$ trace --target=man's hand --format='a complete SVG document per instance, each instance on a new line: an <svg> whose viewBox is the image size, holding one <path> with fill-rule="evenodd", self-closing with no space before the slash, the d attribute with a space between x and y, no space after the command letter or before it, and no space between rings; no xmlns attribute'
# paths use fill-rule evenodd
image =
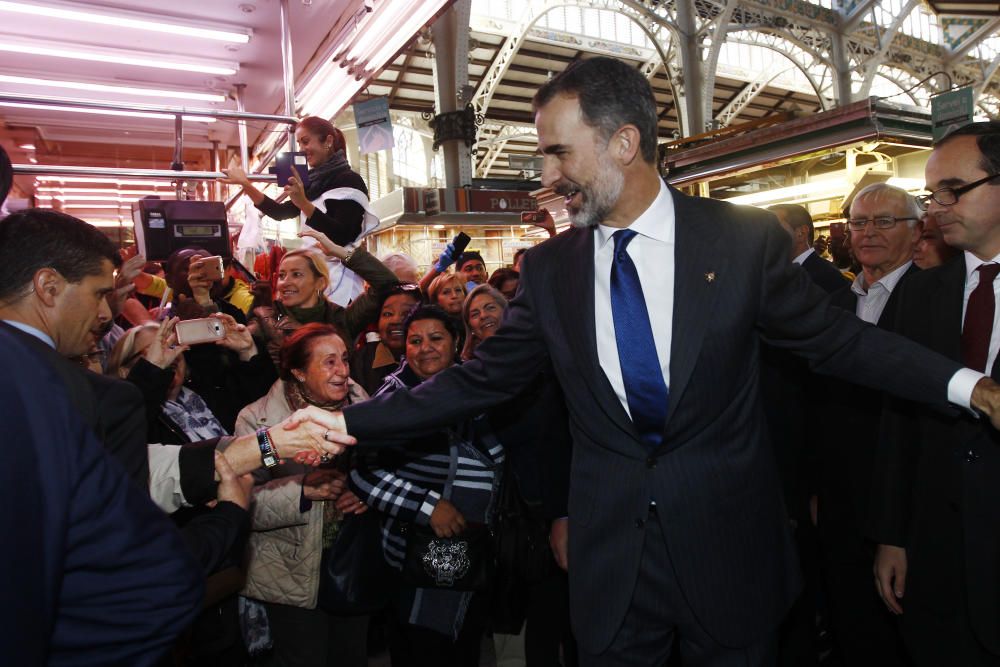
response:
<svg viewBox="0 0 1000 667"><path fill-rule="evenodd" d="M174 317L161 322L155 338L142 354L148 362L162 369L170 367L183 352L187 350L188 346L178 345L175 327L180 318Z"/></svg>
<svg viewBox="0 0 1000 667"><path fill-rule="evenodd" d="M550 529L549 540L550 545L555 561L564 571L568 571L568 518L562 518L552 521Z"/></svg>
<svg viewBox="0 0 1000 667"><path fill-rule="evenodd" d="M1000 386L989 377L983 377L975 386L971 398L971 406L985 414L990 420L994 428L1000 430Z"/></svg>
<svg viewBox="0 0 1000 667"><path fill-rule="evenodd" d="M226 458L222 453L215 451L215 468L220 480L217 492L217 500L231 502L241 507L245 510L249 508L250 500L250 492L253 486L253 478L250 474L236 475Z"/></svg>
<svg viewBox="0 0 1000 667"><path fill-rule="evenodd" d="M305 474L303 481L303 495L307 498L314 501L337 500L344 492L346 488L345 481L345 472L333 469L321 469Z"/></svg>
<svg viewBox="0 0 1000 667"><path fill-rule="evenodd" d="M313 465L319 464L321 455L337 455L343 452L345 448L356 444L357 440L346 433L346 426L342 412L329 412L314 406L308 406L295 412L282 423L279 428L270 429L272 438L280 438L276 444L279 448L279 454L285 458L293 457L297 462ZM300 446L294 451L280 449L282 439L295 438L295 434L300 432L304 435L297 436L299 440L308 439L317 446ZM305 456L299 453L312 455Z"/></svg>
<svg viewBox="0 0 1000 667"><path fill-rule="evenodd" d="M466 526L465 518L457 508L447 500L439 499L430 517L430 526L437 537L454 537L460 535L464 530Z"/></svg>
<svg viewBox="0 0 1000 667"><path fill-rule="evenodd" d="M874 572L877 591L887 608L894 614L903 614L903 609L899 601L904 597L907 568L907 556L904 548L892 545L880 544L877 549L874 564Z"/></svg>

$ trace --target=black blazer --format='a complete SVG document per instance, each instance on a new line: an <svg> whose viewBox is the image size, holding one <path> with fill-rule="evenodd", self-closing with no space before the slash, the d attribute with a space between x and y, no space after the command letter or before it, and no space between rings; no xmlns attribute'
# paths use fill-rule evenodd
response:
<svg viewBox="0 0 1000 667"><path fill-rule="evenodd" d="M847 379L821 378L818 383L821 388L816 399L823 406L828 418L821 429L817 429L816 490L819 497L819 516L818 529L827 557L840 561L870 560L872 556L870 545L865 544L864 535L869 509L874 459L883 404L882 391L856 385ZM914 263L901 277L886 303L877 323L880 330L893 331L903 287L921 270ZM831 304L854 314L857 306L857 296L848 284L831 296Z"/></svg>
<svg viewBox="0 0 1000 667"><path fill-rule="evenodd" d="M824 259L813 251L802 263L802 268L807 272L814 282L827 292L832 293L838 291L850 283L846 276L830 262Z"/></svg>
<svg viewBox="0 0 1000 667"><path fill-rule="evenodd" d="M771 214L761 210L686 196L671 188L676 219L675 274L668 413L661 447L651 452L643 442L600 367L595 334L593 229L572 229L528 251L523 260L526 275L499 331L477 348L477 358L439 375L415 388L344 409L348 431L361 438L449 423L511 397L550 360L567 400L573 444L569 505L570 594L575 634L586 653L599 653L610 645L628 609L638 573L650 500L654 499L679 585L704 628L719 642L732 647L746 646L776 628L799 589L799 576L759 397L759 340L799 351L819 372L841 372L871 384L882 384L909 397L945 403L947 382L960 366L888 335L825 303L825 294L789 261L790 239Z"/></svg>
<svg viewBox="0 0 1000 667"><path fill-rule="evenodd" d="M979 641L993 654L1000 654L1000 483L1000 434L984 419L976 419L962 410L944 416L901 401L889 401L883 419L873 484L873 515L870 521L870 536L878 542L907 548L908 566L905 607L955 613L965 604L971 625ZM944 265L912 276L901 293L896 331L955 360L960 359L965 273L964 255L959 255ZM1000 379L1000 368L994 365L991 376Z"/></svg>

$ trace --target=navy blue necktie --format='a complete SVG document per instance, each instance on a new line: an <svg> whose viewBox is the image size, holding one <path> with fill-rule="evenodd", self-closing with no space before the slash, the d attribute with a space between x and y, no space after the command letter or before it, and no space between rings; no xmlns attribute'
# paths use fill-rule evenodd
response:
<svg viewBox="0 0 1000 667"><path fill-rule="evenodd" d="M667 413L668 395L655 345L650 321L639 277L634 263L626 251L627 246L637 233L626 228L613 233L615 246L610 278L611 304L621 371L631 417L641 437L652 448L661 443Z"/></svg>

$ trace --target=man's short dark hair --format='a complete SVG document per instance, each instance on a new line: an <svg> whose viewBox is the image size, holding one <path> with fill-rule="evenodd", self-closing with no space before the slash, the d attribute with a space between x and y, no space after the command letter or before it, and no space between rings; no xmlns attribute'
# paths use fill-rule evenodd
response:
<svg viewBox="0 0 1000 667"><path fill-rule="evenodd" d="M803 226L807 226L808 230L808 240L810 245L813 243L815 236L814 224L810 214L806 208L800 205L794 204L777 204L768 208L769 211L774 212L780 211L784 213L785 221L793 232L797 229Z"/></svg>
<svg viewBox="0 0 1000 667"><path fill-rule="evenodd" d="M467 251L458 256L456 263L456 269L461 271L463 266L468 262L474 260L479 261L485 267L485 261L482 256L478 251Z"/></svg>
<svg viewBox="0 0 1000 667"><path fill-rule="evenodd" d="M976 142L982 156L979 163L979 167L988 174L995 174L1000 173L1000 121L987 121L970 123L953 130L935 144L935 148L942 146L956 137L967 136L976 136Z"/></svg>
<svg viewBox="0 0 1000 667"><path fill-rule="evenodd" d="M542 86L534 96L532 107L536 110L550 102L556 95L563 94L578 98L583 118L587 125L598 129L606 142L614 133L627 123L637 127L640 133L640 147L643 158L648 163L655 163L657 158L658 121L655 98L648 80L635 68L617 59L605 57L575 60L564 70Z"/></svg>
<svg viewBox="0 0 1000 667"><path fill-rule="evenodd" d="M101 275L104 260L114 263L119 251L110 239L93 226L75 217L50 209L33 208L17 212L0 221L0 302L6 302L18 297L40 269L49 268L56 270L70 283L80 283L86 276Z"/></svg>

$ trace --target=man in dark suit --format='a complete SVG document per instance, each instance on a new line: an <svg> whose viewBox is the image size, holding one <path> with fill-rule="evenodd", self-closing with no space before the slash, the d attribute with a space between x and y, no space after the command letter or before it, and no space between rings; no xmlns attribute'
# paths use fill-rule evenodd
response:
<svg viewBox="0 0 1000 667"><path fill-rule="evenodd" d="M883 667L906 664L894 621L871 587L871 570L875 551L865 535L874 456L883 401L882 392L843 380L824 378L817 383L822 389L814 398L832 418L816 433L817 451L815 472L822 568L837 664L861 667L868 665ZM884 330L892 331L901 288L918 269L911 260L920 232L918 223L922 213L915 199L904 190L880 182L862 189L850 204L848 225L851 245L862 268L852 285L846 284L831 296L831 303Z"/></svg>
<svg viewBox="0 0 1000 667"><path fill-rule="evenodd" d="M574 441L569 502L569 568L573 622L583 665L661 665L667 658L676 637L685 666L771 664L776 628L800 588L787 519L758 399L760 338L806 355L818 371L839 373L946 407L948 382L960 365L888 335L825 303L825 294L789 262L789 238L768 212L687 196L667 187L656 170L657 108L647 80L632 67L608 57L577 61L540 89L535 99L539 149L544 158L542 182L562 195L575 228L528 251L522 263L530 278L520 288L498 333L478 347L476 358L409 391L321 415L331 427L362 437L418 431L473 414L516 393L550 361L565 393ZM979 408L1000 397L994 382L982 381L968 399Z"/></svg>
<svg viewBox="0 0 1000 667"><path fill-rule="evenodd" d="M876 460L870 535L880 543L876 560L876 583L887 608L900 615L904 641L916 665L1000 665L1000 474L1000 434L970 413L940 415L894 400L886 408ZM936 218L946 243L965 252L940 266L909 277L899 296L896 331L979 372L962 371L972 384L985 372L998 376L997 353L1000 342L996 302L1000 236L1000 123L974 123L958 129L936 145L926 165L927 211Z"/></svg>
<svg viewBox="0 0 1000 667"><path fill-rule="evenodd" d="M803 575L803 590L781 625L778 642L778 664L784 667L808 667L817 665L820 651L817 641L817 602L819 595L818 539L812 516L810 498L814 492L812 473L815 467L815 441L826 422L826 412L816 396L818 377L809 372L807 361L783 349L768 345L761 345L761 398L764 405L766 422L777 465L794 540ZM779 204L769 208L793 241L789 261L801 266L817 286L830 294L850 285L846 277L829 262L818 255L812 247L815 235L812 217L804 207L796 204Z"/></svg>
<svg viewBox="0 0 1000 667"><path fill-rule="evenodd" d="M811 215L803 206L794 204L778 204L768 208L775 216L783 228L790 234L792 241L791 255L793 263L802 266L816 284L826 291L831 293L844 287L847 279L832 263L822 258L814 249L815 233L814 225Z"/></svg>
<svg viewBox="0 0 1000 667"><path fill-rule="evenodd" d="M0 571L0 589L6 602L0 612L0 653L10 665L73 664L154 665L200 610L204 589L201 572L170 522L104 453L100 444L69 402L62 380L24 337L0 327L0 365L7 381L0 383L0 403L4 409L4 429L8 444L5 464L0 470L0 515L5 542Z"/></svg>

